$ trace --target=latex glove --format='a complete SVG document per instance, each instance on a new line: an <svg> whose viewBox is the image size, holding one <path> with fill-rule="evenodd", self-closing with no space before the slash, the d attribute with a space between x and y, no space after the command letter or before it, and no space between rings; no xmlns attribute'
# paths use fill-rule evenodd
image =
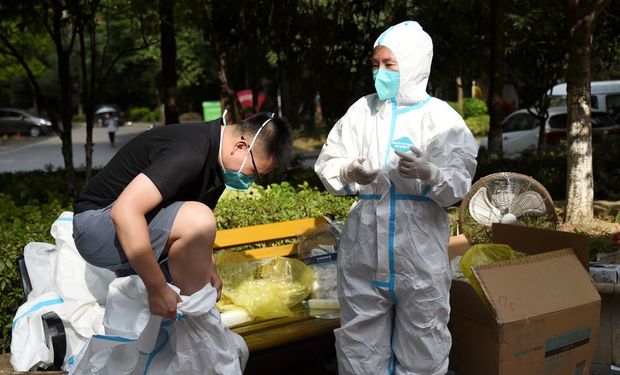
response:
<svg viewBox="0 0 620 375"><path fill-rule="evenodd" d="M403 178L418 179L430 185L437 185L441 180L441 172L438 167L428 161L422 152L414 146L410 146L411 153L395 151L395 152L400 158L397 169L399 173Z"/></svg>
<svg viewBox="0 0 620 375"><path fill-rule="evenodd" d="M343 180L348 183L354 182L362 185L366 185L371 183L375 180L379 173L379 169L374 169L368 170L364 168L362 164L365 160L363 157L358 157L358 158L342 168L340 175Z"/></svg>

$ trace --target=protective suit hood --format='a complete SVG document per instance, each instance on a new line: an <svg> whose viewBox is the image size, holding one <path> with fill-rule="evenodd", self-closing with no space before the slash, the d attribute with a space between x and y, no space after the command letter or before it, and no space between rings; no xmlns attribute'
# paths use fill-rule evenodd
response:
<svg viewBox="0 0 620 375"><path fill-rule="evenodd" d="M419 102L428 96L426 89L429 76L433 53L433 47L431 38L416 21L405 21L389 28L380 35L375 42L373 48L380 46L388 47L392 51L396 57L400 72L400 87L399 92L396 98L398 105L411 105Z"/></svg>

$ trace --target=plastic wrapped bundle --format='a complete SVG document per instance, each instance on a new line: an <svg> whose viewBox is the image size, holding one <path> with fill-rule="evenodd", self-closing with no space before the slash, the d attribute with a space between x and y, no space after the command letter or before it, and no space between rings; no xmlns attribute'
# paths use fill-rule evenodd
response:
<svg viewBox="0 0 620 375"><path fill-rule="evenodd" d="M315 277L314 272L302 262L292 258L276 257L259 260L250 260L242 255L236 256L232 254L219 259L218 271L223 283L222 298L218 305L221 310L231 310L231 304L245 309L252 318L267 319L293 315L291 308L307 297L311 290Z"/></svg>
<svg viewBox="0 0 620 375"><path fill-rule="evenodd" d="M315 299L337 299L337 275L336 250L334 246L326 245L320 245L316 248L311 250L309 258L304 259L304 263L312 267L317 276L311 292L311 297Z"/></svg>
<svg viewBox="0 0 620 375"><path fill-rule="evenodd" d="M312 268L317 276L312 289L311 296L312 300L316 306L322 306L315 308L330 309L338 309L337 280L337 250L340 233L338 223L329 221L329 224L323 225L310 232L305 233L299 237L298 255L299 259Z"/></svg>

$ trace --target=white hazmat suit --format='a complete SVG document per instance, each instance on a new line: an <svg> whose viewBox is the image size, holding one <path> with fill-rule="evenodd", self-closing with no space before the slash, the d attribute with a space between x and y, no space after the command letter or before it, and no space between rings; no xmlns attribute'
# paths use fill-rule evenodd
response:
<svg viewBox="0 0 620 375"><path fill-rule="evenodd" d="M457 202L469 191L476 166L477 143L462 119L447 103L429 96L426 92L432 57L432 40L415 21L407 21L389 28L374 44L388 47L395 55L400 70L400 88L395 98L381 101L376 94L366 96L355 102L332 129L315 165L315 170L329 192L339 195L359 194L359 200L352 206L340 242L338 258L338 291L341 309L341 327L335 331L339 374L443 374L447 372L451 337L448 330L450 274L447 251L449 238L449 219L443 207ZM411 152L411 145L418 149L424 163L429 162L438 173L423 181L416 178L404 178L398 170L400 158L394 151ZM378 176L369 185L362 175L357 180L363 185L347 180L352 162L359 159L370 176L378 168Z"/></svg>

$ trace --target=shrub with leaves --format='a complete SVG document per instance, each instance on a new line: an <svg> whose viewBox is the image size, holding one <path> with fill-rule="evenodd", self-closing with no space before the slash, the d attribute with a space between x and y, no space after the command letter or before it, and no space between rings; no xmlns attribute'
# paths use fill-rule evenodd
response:
<svg viewBox="0 0 620 375"><path fill-rule="evenodd" d="M295 187L287 182L279 184L273 184L265 188L254 184L248 193L231 191L226 191L218 203L215 212L218 229L241 227L245 226L329 215L339 220L346 218L347 213L355 198L351 197L337 197L304 183Z"/></svg>
<svg viewBox="0 0 620 375"><path fill-rule="evenodd" d="M465 121L466 124L476 138L485 137L487 136L489 129L489 115L481 115L467 118Z"/></svg>
<svg viewBox="0 0 620 375"><path fill-rule="evenodd" d="M159 117L160 113L159 109L152 110L148 108L144 107L133 107L135 108L130 108L129 113L129 120L139 122L154 122L159 121Z"/></svg>
<svg viewBox="0 0 620 375"><path fill-rule="evenodd" d="M466 118L478 116L488 114L488 109L486 103L482 100L474 98L465 98L463 105L463 117Z"/></svg>

